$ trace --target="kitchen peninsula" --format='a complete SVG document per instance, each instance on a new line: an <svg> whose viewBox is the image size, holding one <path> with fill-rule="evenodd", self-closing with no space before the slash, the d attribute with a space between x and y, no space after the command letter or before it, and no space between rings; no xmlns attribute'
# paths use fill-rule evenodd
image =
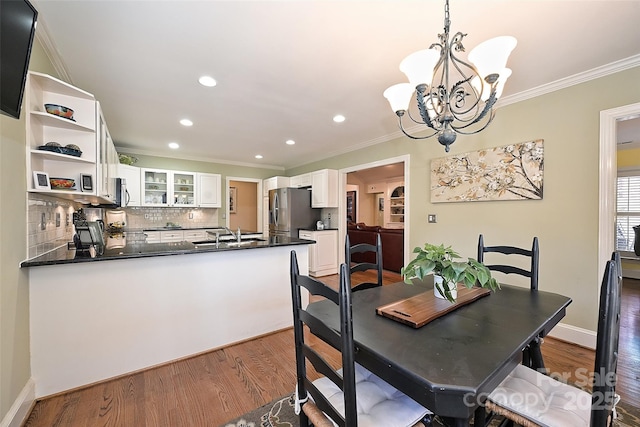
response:
<svg viewBox="0 0 640 427"><path fill-rule="evenodd" d="M227 243L200 245L188 242L151 244L137 243L128 247L106 250L95 258L70 256L74 251L62 248L48 260L41 257L21 263L28 270L30 278L31 363L37 398L83 386L207 351L292 326L289 268L290 250L296 250L302 273L308 272L308 247L313 241L279 237L235 246Z"/></svg>

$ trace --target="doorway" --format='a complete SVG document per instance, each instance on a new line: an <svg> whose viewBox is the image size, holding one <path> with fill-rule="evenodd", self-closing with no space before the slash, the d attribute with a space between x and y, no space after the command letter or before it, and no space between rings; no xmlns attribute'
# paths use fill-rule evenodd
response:
<svg viewBox="0 0 640 427"><path fill-rule="evenodd" d="M237 177L227 177L226 182L225 225L232 230L236 230L239 228L244 232L263 232L262 219L263 212L262 195L262 180L249 178Z"/></svg>
<svg viewBox="0 0 640 427"><path fill-rule="evenodd" d="M640 116L640 102L600 112L600 138L599 169L599 188L600 200L599 204L598 257L598 278L603 277L605 263L610 257L615 248L615 228L611 225L615 223L616 211L617 153L617 126L619 121Z"/></svg>
<svg viewBox="0 0 640 427"><path fill-rule="evenodd" d="M410 194L409 163L410 155L404 155L339 170L339 191L342 196L339 201L339 217L343 219L338 223L339 241L344 242L347 231L347 191L357 191L356 205L357 209L353 222L363 222L368 225L375 225L377 212L385 208L378 203L377 193L385 193L387 189L366 188L363 178L356 188L348 182L348 175L355 176L359 174L378 173L380 178L378 182L393 183L394 179L398 182L403 181L406 195ZM410 222L409 215L410 211L409 207L410 201L408 196L404 202L404 222L400 228L404 228L404 236L408 235ZM409 241L405 237L403 251L405 260L409 258ZM344 251L339 250L339 263L344 262ZM392 170L396 172L388 172L384 172ZM364 197L367 194L369 198Z"/></svg>

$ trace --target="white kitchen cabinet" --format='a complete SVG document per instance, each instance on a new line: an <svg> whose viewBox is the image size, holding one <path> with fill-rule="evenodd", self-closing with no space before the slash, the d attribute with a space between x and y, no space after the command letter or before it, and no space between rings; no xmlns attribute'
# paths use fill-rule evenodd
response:
<svg viewBox="0 0 640 427"><path fill-rule="evenodd" d="M97 168L98 196L110 202L115 202L116 193L116 189L117 167L119 163L117 152L107 126L99 103L96 103L97 143L96 149L98 153L98 163Z"/></svg>
<svg viewBox="0 0 640 427"><path fill-rule="evenodd" d="M25 102L26 115L27 191L34 192L44 192L58 197L89 202L103 202L97 198L97 166L98 156L97 149L96 112L97 104L93 95L48 75L29 71L27 79ZM49 178L63 178L74 179L76 184L73 189L62 189L36 188L34 181L33 172L42 172L48 174ZM73 109L73 120L56 116L46 112L44 105L48 103L60 105ZM89 175L93 178L93 190L81 191L80 174ZM44 146L48 143L57 143L61 147L53 148ZM69 149L67 145L76 145L81 153Z"/></svg>
<svg viewBox="0 0 640 427"><path fill-rule="evenodd" d="M295 188L310 187L312 186L312 180L311 173L307 173L305 174L298 175L290 178L290 186Z"/></svg>
<svg viewBox="0 0 640 427"><path fill-rule="evenodd" d="M321 231L299 230L299 239L312 240L317 242L309 246L309 275L316 277L329 275L338 273L337 234L337 230L323 230Z"/></svg>
<svg viewBox="0 0 640 427"><path fill-rule="evenodd" d="M117 167L118 171L117 176L126 180L126 186L129 197L126 207L137 207L141 205L141 201L140 168L133 166L119 163Z"/></svg>
<svg viewBox="0 0 640 427"><path fill-rule="evenodd" d="M198 187L198 195L197 204L199 207L214 208L221 208L221 174L197 173Z"/></svg>
<svg viewBox="0 0 640 427"><path fill-rule="evenodd" d="M338 170L324 169L311 173L312 208L331 208L338 207Z"/></svg>
<svg viewBox="0 0 640 427"><path fill-rule="evenodd" d="M269 190L289 187L291 184L291 178L282 176L273 176L275 177L268 178L263 180L263 196L267 198L269 194Z"/></svg>
<svg viewBox="0 0 640 427"><path fill-rule="evenodd" d="M175 207L196 207L196 197L197 181L195 172L187 172L168 170L141 168L141 192L142 190L141 203L142 206Z"/></svg>
<svg viewBox="0 0 640 427"><path fill-rule="evenodd" d="M161 232L159 231L145 231L144 233L146 237L146 243L160 243L161 241Z"/></svg>
<svg viewBox="0 0 640 427"><path fill-rule="evenodd" d="M200 230L183 230L183 240L190 242L200 241L203 240L207 240L208 236L207 232L203 229L198 229Z"/></svg>
<svg viewBox="0 0 640 427"><path fill-rule="evenodd" d="M180 242L184 240L184 234L182 230L168 230L166 231L160 231L160 239L162 243L175 242Z"/></svg>

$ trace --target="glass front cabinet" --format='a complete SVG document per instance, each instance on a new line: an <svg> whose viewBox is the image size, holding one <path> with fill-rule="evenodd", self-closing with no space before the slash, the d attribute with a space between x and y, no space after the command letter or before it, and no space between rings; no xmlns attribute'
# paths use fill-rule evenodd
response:
<svg viewBox="0 0 640 427"><path fill-rule="evenodd" d="M141 203L144 206L156 206L165 207L169 206L184 207L196 207L196 173L142 168L141 171L141 179L143 187L143 193Z"/></svg>

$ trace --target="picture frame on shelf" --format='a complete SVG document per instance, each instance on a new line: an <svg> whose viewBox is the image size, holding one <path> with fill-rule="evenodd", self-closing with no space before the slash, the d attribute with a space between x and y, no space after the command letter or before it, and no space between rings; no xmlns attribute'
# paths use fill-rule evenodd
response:
<svg viewBox="0 0 640 427"><path fill-rule="evenodd" d="M86 192L93 192L93 176L89 174L80 174L81 187L81 191Z"/></svg>
<svg viewBox="0 0 640 427"><path fill-rule="evenodd" d="M50 180L48 173L40 171L33 171L34 189L39 190L51 190Z"/></svg>
<svg viewBox="0 0 640 427"><path fill-rule="evenodd" d="M229 187L229 214L233 214L237 213L236 207L237 197L237 188L235 187Z"/></svg>

